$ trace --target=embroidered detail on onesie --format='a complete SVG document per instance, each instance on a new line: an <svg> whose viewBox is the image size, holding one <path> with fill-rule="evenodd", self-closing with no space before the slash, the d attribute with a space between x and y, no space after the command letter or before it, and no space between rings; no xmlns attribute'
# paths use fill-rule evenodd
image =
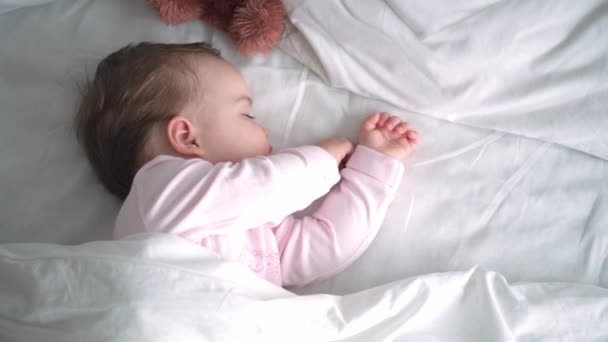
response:
<svg viewBox="0 0 608 342"><path fill-rule="evenodd" d="M242 264L246 265L253 271L257 273L263 272L272 274L273 273L280 273L280 263L279 254L274 252L266 252L258 250L252 250L245 247L241 252L238 258L238 262Z"/></svg>

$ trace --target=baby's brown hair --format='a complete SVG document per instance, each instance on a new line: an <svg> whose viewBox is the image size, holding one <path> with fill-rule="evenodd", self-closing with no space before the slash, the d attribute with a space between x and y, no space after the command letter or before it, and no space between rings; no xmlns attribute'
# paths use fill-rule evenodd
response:
<svg viewBox="0 0 608 342"><path fill-rule="evenodd" d="M166 44L144 42L136 45L128 45L110 54L98 64L93 81L88 81L83 90L82 99L75 120L76 133L95 172L107 190L121 199L125 199L129 192L136 172L151 157L145 155L144 148L152 127L157 123L170 119L192 101L197 91L197 75L192 66L192 57L202 54L211 55L220 58L220 52L207 43Z"/></svg>

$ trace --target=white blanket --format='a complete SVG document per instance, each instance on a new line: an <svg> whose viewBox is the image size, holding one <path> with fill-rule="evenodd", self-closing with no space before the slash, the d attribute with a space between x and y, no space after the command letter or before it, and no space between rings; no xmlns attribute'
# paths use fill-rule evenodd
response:
<svg viewBox="0 0 608 342"><path fill-rule="evenodd" d="M501 275L478 268L460 272L427 275L344 296L317 295L297 296L262 280L238 265L223 262L215 255L176 237L159 235L147 237L141 236L119 242L97 242L71 247L43 244L15 244L0 247L0 340L8 342L17 341L67 342L72 341L363 341L534 341L554 339L574 341L606 341L608 336L608 289L567 283L509 284Z"/></svg>

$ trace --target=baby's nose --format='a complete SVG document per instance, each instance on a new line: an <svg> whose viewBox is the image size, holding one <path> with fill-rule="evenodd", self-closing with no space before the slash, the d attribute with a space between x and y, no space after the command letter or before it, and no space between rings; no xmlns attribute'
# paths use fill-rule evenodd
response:
<svg viewBox="0 0 608 342"><path fill-rule="evenodd" d="M265 135L268 136L269 134L269 132L267 128L263 127L262 128L262 129Z"/></svg>

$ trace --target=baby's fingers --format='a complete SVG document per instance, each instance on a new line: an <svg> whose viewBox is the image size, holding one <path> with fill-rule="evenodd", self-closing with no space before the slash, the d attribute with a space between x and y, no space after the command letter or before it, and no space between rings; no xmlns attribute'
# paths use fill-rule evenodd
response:
<svg viewBox="0 0 608 342"><path fill-rule="evenodd" d="M408 132L407 130L406 136L408 140L414 143L417 143L418 141L418 134L417 132L413 130L409 130Z"/></svg>
<svg viewBox="0 0 608 342"><path fill-rule="evenodd" d="M381 115L378 111L365 119L363 126L365 130L371 130L375 129L378 124L380 120Z"/></svg>
<svg viewBox="0 0 608 342"><path fill-rule="evenodd" d="M398 144L408 152L412 149L414 142L410 141L406 136L400 136L396 141Z"/></svg>
<svg viewBox="0 0 608 342"><path fill-rule="evenodd" d="M402 122L400 118L397 116L391 116L386 123L384 127L389 130L393 130L398 124Z"/></svg>
<svg viewBox="0 0 608 342"><path fill-rule="evenodd" d="M345 148L346 155L349 155L353 153L356 147L352 142L348 141L348 143Z"/></svg>
<svg viewBox="0 0 608 342"><path fill-rule="evenodd" d="M385 112L381 112L379 118L378 124L382 127L385 126L386 123L390 116L389 114Z"/></svg>
<svg viewBox="0 0 608 342"><path fill-rule="evenodd" d="M410 126L406 123L408 122L401 122L401 123L397 125L394 129L397 133L402 134L406 133L410 128Z"/></svg>

